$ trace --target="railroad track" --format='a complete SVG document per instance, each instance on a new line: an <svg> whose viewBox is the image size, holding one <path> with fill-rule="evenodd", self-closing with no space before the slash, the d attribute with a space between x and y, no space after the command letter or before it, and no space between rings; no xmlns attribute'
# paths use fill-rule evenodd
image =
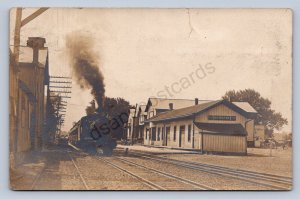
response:
<svg viewBox="0 0 300 199"><path fill-rule="evenodd" d="M124 158L118 157L109 157L109 161L102 157L98 157L99 160L101 160L115 168L130 175L139 180L144 184L151 188L153 190L213 190L213 188L181 177L176 176L172 174L160 171L156 169L145 166L128 160Z"/></svg>
<svg viewBox="0 0 300 199"><path fill-rule="evenodd" d="M90 190L90 189L85 180L82 174L83 173L81 173L79 168L70 154L70 152L67 152L67 153L73 164L76 169L77 173L78 173L83 184L86 190Z"/></svg>
<svg viewBox="0 0 300 199"><path fill-rule="evenodd" d="M105 157L94 156L94 158L100 160L122 172L126 173L131 176L137 179L152 190L170 190L168 189L179 190L185 186L184 190L213 190L213 188L193 181L186 179L167 173L142 165L136 163L125 159L121 157L108 157L108 161ZM155 181L160 181L163 176L164 180L170 185L166 186L166 182L164 185L159 185L159 183L149 179L149 174L152 178L154 175L152 174L158 175L158 178L153 180ZM86 185L85 181L78 167L72 157L68 154L81 177L81 178L85 185ZM86 153L80 150L80 152L86 154ZM120 162L124 164L120 166ZM138 172L137 168L141 169ZM119 161L116 164L116 160ZM86 186L88 191L89 188ZM145 176L146 173L146 178ZM147 177L148 174L148 179Z"/></svg>
<svg viewBox="0 0 300 199"><path fill-rule="evenodd" d="M37 183L39 180L41 176L44 172L45 170L45 166L41 171L35 178L30 188L30 190L35 190Z"/></svg>
<svg viewBox="0 0 300 199"><path fill-rule="evenodd" d="M35 178L32 184L31 185L30 190L36 190L39 185L41 178L42 175L46 172L51 172L49 173L53 172L53 170L45 167L47 167L47 164L39 173ZM85 180L79 169L79 168L70 154L69 155L70 151L65 151L65 152L70 159L76 170L79 175L83 185L86 190L89 190L89 188L85 181ZM47 190L47 188L44 189Z"/></svg>
<svg viewBox="0 0 300 199"><path fill-rule="evenodd" d="M207 173L219 175L231 178L240 180L246 182L262 186L276 190L285 190L291 188L292 184L292 178L271 174L267 174L263 173L244 170L238 169L229 168L215 165L201 163L185 161L177 160L169 158L153 156L152 154L138 152L136 151L131 151L130 154L137 157L155 161L168 163L173 165L191 169L201 171Z"/></svg>

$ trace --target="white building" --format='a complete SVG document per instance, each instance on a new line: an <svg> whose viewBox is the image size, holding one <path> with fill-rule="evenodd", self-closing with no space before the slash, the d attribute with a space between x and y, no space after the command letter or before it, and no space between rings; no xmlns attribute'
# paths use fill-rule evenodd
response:
<svg viewBox="0 0 300 199"><path fill-rule="evenodd" d="M186 101L179 103L174 106L172 102L168 104L168 110L166 107L166 102L160 103L160 100L156 100L156 104L149 99L146 109L147 113L147 119L144 126L144 145L163 146L175 148L196 149L206 152L222 153L243 154L247 154L247 142L254 142L254 119L257 112L246 102L229 102L225 100L209 101L200 101L197 99L193 100L193 104L188 106ZM178 108L181 104L183 107L185 102L188 107Z"/></svg>

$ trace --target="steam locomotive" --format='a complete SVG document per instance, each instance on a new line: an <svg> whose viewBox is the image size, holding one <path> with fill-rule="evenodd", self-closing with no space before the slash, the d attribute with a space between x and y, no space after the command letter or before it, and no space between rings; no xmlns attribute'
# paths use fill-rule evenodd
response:
<svg viewBox="0 0 300 199"><path fill-rule="evenodd" d="M115 149L117 144L117 140L121 138L123 133L123 125L115 126L117 128L112 128L112 120L99 113L95 113L87 116L82 117L70 130L68 139L69 143L77 147L86 152L94 154L100 154L108 156L112 156L113 149Z"/></svg>

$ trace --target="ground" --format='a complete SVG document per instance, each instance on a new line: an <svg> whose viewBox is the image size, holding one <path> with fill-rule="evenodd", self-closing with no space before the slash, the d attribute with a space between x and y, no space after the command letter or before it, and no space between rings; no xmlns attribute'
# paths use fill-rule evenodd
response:
<svg viewBox="0 0 300 199"><path fill-rule="evenodd" d="M66 145L62 145L49 148L40 152L33 152L29 153L23 164L19 165L15 169L11 171L11 188L14 190L275 190L290 190L292 187L292 149L272 149L258 149L248 148L248 156L231 156L200 154L195 152L180 150L161 148L148 147L136 145L132 146L125 146L119 145L112 157L104 157L97 155L91 155Z"/></svg>

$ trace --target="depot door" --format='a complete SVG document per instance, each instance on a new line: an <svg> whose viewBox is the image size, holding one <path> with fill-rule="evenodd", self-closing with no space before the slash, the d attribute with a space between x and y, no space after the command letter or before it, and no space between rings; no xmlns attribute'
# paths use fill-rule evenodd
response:
<svg viewBox="0 0 300 199"><path fill-rule="evenodd" d="M170 127L166 127L166 147L170 141Z"/></svg>
<svg viewBox="0 0 300 199"><path fill-rule="evenodd" d="M184 147L185 137L185 126L183 125L184 126L180 126L179 137L179 147Z"/></svg>

